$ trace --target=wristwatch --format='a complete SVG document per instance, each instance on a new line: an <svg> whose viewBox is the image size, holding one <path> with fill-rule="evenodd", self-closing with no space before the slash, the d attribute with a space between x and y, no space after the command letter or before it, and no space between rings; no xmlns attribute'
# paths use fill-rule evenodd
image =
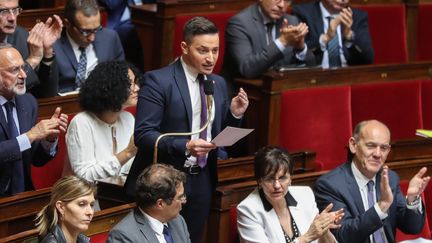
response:
<svg viewBox="0 0 432 243"><path fill-rule="evenodd" d="M409 202L407 197L406 196L406 201L408 206L414 206L419 204L420 202L420 197L418 194L412 202Z"/></svg>

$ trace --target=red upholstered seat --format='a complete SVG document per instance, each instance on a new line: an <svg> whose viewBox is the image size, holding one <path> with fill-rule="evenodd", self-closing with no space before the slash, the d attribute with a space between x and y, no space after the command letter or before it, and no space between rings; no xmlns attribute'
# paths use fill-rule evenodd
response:
<svg viewBox="0 0 432 243"><path fill-rule="evenodd" d="M423 125L424 129L432 129L432 80L426 80L422 82L422 105Z"/></svg>
<svg viewBox="0 0 432 243"><path fill-rule="evenodd" d="M432 60L432 32L430 26L432 22L432 4L419 4L419 9L417 23L417 33L416 56L416 60L423 61L428 60Z"/></svg>
<svg viewBox="0 0 432 243"><path fill-rule="evenodd" d="M422 238L429 239L431 238L431 233L428 220L426 220L423 228L421 233L420 234L412 235L406 234L401 231L397 228L396 237L396 242L401 242L401 241L414 239L422 237ZM401 181L400 182L400 187L403 194L406 195L406 192L408 187L409 181L407 180L403 180ZM428 208L428 201L425 201L425 195L422 194L422 199L425 206L426 204L426 208ZM427 213L428 212L426 209L426 217L428 216Z"/></svg>
<svg viewBox="0 0 432 243"><path fill-rule="evenodd" d="M32 175L32 179L35 189L38 189L50 187L59 179L62 177L62 173L66 155L67 157L67 148L65 142L65 133L61 133L58 137L58 150L54 158L42 167L38 167L32 166L31 171ZM69 123L75 115L68 115Z"/></svg>
<svg viewBox="0 0 432 243"><path fill-rule="evenodd" d="M432 183L429 183L425 190L423 194L424 196L425 207L426 211L428 214L426 215L427 217L428 222L430 231L431 233L431 239L432 237Z"/></svg>
<svg viewBox="0 0 432 243"><path fill-rule="evenodd" d="M236 207L234 207L230 209L230 217L229 236L229 242L232 243L238 243L239 241L239 236L237 226L237 211Z"/></svg>
<svg viewBox="0 0 432 243"><path fill-rule="evenodd" d="M406 24L405 5L402 3L400 4L376 5L376 4L357 6L358 8L368 12L369 28L375 54L374 64L391 63L406 63L408 59Z"/></svg>
<svg viewBox="0 0 432 243"><path fill-rule="evenodd" d="M350 86L341 86L339 87L312 88L288 91L284 92L281 96L280 133L280 145L291 151L296 150L309 150L316 151L317 155L317 161L323 163L317 165L317 169L332 169L346 161L347 152L345 148L352 131L350 96Z"/></svg>
<svg viewBox="0 0 432 243"><path fill-rule="evenodd" d="M423 127L421 105L421 89L420 81L404 81L402 82L380 83L375 83L360 85L354 85L351 87L352 91L352 116L353 126L364 120L376 119L382 122L388 126L391 132L391 139L398 139L411 138L415 137L415 130Z"/></svg>
<svg viewBox="0 0 432 243"><path fill-rule="evenodd" d="M173 56L176 57L181 55L181 51L180 44L182 40L183 34L183 28L185 23L192 18L196 16L201 16L205 17L214 22L219 30L219 57L213 72L215 73L219 73L221 69L224 56L224 44L225 46L224 35L226 26L229 19L231 17L236 13L234 12L225 12L221 13L207 13L191 15L177 15L175 18L175 28L173 48Z"/></svg>
<svg viewBox="0 0 432 243"><path fill-rule="evenodd" d="M105 243L108 238L108 232L104 232L90 236L90 242L93 243Z"/></svg>

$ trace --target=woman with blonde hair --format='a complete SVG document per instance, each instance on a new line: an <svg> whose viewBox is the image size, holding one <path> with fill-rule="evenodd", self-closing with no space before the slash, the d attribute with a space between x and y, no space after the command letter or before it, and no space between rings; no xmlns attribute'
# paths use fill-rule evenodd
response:
<svg viewBox="0 0 432 243"><path fill-rule="evenodd" d="M38 214L36 220L36 226L39 232L39 236L43 243L76 243L90 242L88 237L83 234L88 228L94 213L93 207L95 200L96 189L95 185L85 180L75 176L67 176L58 180L54 185L52 189L50 201Z"/></svg>

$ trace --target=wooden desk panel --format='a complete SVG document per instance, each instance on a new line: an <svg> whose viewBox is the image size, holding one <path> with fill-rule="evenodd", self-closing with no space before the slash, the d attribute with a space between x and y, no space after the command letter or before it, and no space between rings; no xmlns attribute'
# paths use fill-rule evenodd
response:
<svg viewBox="0 0 432 243"><path fill-rule="evenodd" d="M73 95L52 97L48 98L38 99L38 107L39 105L38 115L39 119L50 119L55 110L58 106L62 108L62 112L69 115L74 114L76 114L81 111L81 107L80 107L77 94Z"/></svg>
<svg viewBox="0 0 432 243"><path fill-rule="evenodd" d="M50 17L55 14L60 16L62 19L64 15L63 16L64 8L62 7L55 7L55 8L33 9L27 10L23 10L23 12L18 16L17 21L18 25L23 27L29 30L36 24L36 20L39 20L44 22Z"/></svg>

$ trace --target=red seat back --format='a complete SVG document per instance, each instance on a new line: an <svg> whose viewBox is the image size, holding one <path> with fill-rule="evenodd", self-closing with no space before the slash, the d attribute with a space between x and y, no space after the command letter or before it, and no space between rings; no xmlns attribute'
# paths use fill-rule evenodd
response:
<svg viewBox="0 0 432 243"><path fill-rule="evenodd" d="M419 9L417 23L417 32L416 55L416 60L421 61L432 60L432 32L430 26L432 22L432 4L419 4Z"/></svg>
<svg viewBox="0 0 432 243"><path fill-rule="evenodd" d="M93 243L105 243L108 238L108 232L104 232L100 233L90 236L90 242Z"/></svg>
<svg viewBox="0 0 432 243"><path fill-rule="evenodd" d="M238 243L239 241L239 236L237 226L237 211L236 207L234 207L230 209L230 217L229 236L229 242L232 243Z"/></svg>
<svg viewBox="0 0 432 243"><path fill-rule="evenodd" d="M350 86L341 86L339 87L311 88L300 90L295 90L285 91L281 96L280 127L280 145L290 150L309 150L316 151L317 155L316 160L323 163L315 169L332 169L347 160L346 156L347 152L345 148L352 131L350 96Z"/></svg>
<svg viewBox="0 0 432 243"><path fill-rule="evenodd" d="M58 150L56 154L53 159L43 166L41 167L37 167L33 166L31 167L32 179L35 189L38 189L50 187L59 179L62 177L62 174L66 156L67 156L67 148L65 142L65 133L61 133L58 137ZM69 123L75 115L69 115Z"/></svg>
<svg viewBox="0 0 432 243"><path fill-rule="evenodd" d="M225 44L224 35L226 26L228 21L236 12L225 12L221 13L207 13L191 15L177 15L175 18L175 27L174 40L173 47L174 57L181 55L181 51L180 44L183 38L183 28L185 23L192 18L196 16L202 16L207 18L213 22L217 27L219 31L219 55L218 60L215 67L213 71L215 73L219 73L221 69L224 56L224 48Z"/></svg>
<svg viewBox="0 0 432 243"><path fill-rule="evenodd" d="M388 126L391 132L391 140L396 139L411 138L415 137L415 130L423 127L421 103L421 81L405 81L403 82L379 83L375 83L359 85L354 85L351 87L352 95L352 116L353 126L360 122L365 120L376 119L382 122Z"/></svg>
<svg viewBox="0 0 432 243"><path fill-rule="evenodd" d="M400 242L405 240L409 240L419 238L421 237L426 239L430 239L431 235L431 233L428 220L426 220L423 228L421 233L414 235L406 234L401 231L397 228L396 237L396 242ZM400 182L400 187L403 194L406 195L407 187L408 189L409 181L407 180L403 180L401 181ZM423 202L426 206L427 209L427 205L428 202L425 203L425 198L423 194L422 193L422 198ZM426 218L427 216L427 210L426 211Z"/></svg>
<svg viewBox="0 0 432 243"><path fill-rule="evenodd" d="M406 63L408 59L406 24L405 6L402 2L401 4L377 5L376 4L355 6L367 12L369 21L369 29L375 54L374 63L376 64L391 63Z"/></svg>
<svg viewBox="0 0 432 243"><path fill-rule="evenodd" d="M423 125L424 129L432 129L432 80L424 80L426 81L422 81L422 99Z"/></svg>

